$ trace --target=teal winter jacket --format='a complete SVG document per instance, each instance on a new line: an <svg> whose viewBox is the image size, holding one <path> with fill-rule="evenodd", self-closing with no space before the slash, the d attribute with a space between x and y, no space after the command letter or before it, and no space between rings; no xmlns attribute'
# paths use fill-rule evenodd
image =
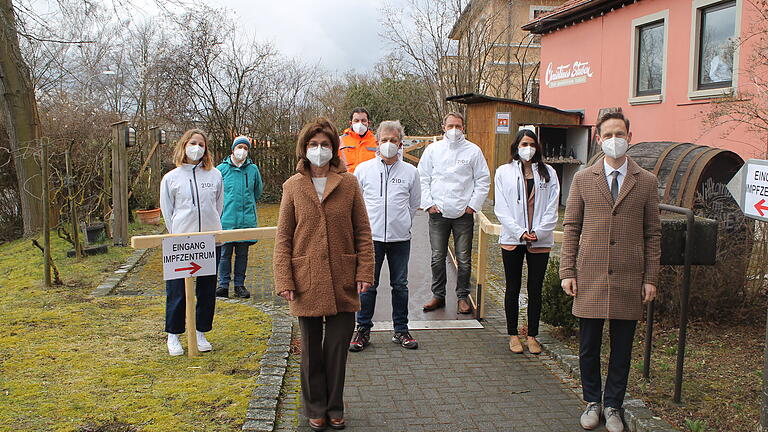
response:
<svg viewBox="0 0 768 432"><path fill-rule="evenodd" d="M232 162L229 155L217 168L221 173L224 187L224 205L221 217L222 229L226 230L258 227L258 222L256 203L263 192L263 182L259 169L249 158L239 167ZM248 243L254 243L257 241L248 241Z"/></svg>

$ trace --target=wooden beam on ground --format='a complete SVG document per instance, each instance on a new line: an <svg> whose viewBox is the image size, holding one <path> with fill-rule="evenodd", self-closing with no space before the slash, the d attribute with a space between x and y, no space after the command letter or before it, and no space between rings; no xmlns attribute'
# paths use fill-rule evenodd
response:
<svg viewBox="0 0 768 432"><path fill-rule="evenodd" d="M272 239L276 237L277 227L263 227L259 228L254 228L214 231L187 233L137 236L131 237L131 247L138 249L143 249L161 246L163 238L202 235L214 235L218 244L219 243L234 241L242 241L268 239Z"/></svg>

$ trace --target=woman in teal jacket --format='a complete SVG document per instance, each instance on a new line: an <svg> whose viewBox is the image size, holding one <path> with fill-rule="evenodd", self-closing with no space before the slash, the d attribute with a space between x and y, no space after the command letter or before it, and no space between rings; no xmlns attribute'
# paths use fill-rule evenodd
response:
<svg viewBox="0 0 768 432"><path fill-rule="evenodd" d="M248 151L250 147L250 139L244 136L238 136L234 141L231 148L232 152L217 168L221 173L224 187L224 205L221 217L222 229L226 230L258 227L258 222L256 204L263 190L263 183L259 169L248 156ZM222 247L218 276L218 288L215 295L222 297L229 297L230 274L232 269L232 255L235 254L234 275L235 297L250 298L250 293L245 287L245 281L249 247L257 241L226 242Z"/></svg>

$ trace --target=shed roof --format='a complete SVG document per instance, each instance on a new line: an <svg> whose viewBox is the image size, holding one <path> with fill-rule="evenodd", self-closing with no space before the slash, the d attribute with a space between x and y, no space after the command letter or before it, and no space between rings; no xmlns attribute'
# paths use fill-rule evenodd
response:
<svg viewBox="0 0 768 432"><path fill-rule="evenodd" d="M481 103L496 102L513 104L544 110L555 112L560 114L571 115L580 118L584 116L581 112L565 111L549 106L526 102L514 99L494 97L475 93L469 93L465 94L446 97L446 101L459 103L469 105Z"/></svg>

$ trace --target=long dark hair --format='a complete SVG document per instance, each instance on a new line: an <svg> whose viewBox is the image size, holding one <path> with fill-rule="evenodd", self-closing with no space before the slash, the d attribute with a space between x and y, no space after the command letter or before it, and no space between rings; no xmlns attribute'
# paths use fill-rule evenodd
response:
<svg viewBox="0 0 768 432"><path fill-rule="evenodd" d="M536 150L534 155L531 160L531 163L537 163L537 169L540 177L544 179L546 183L550 181L550 175L546 164L543 162L542 157L543 151L536 134L532 131L528 129L523 129L518 132L510 149L510 156L509 164L516 160L520 160L518 153L519 144L524 137L530 137L534 141L533 146Z"/></svg>

